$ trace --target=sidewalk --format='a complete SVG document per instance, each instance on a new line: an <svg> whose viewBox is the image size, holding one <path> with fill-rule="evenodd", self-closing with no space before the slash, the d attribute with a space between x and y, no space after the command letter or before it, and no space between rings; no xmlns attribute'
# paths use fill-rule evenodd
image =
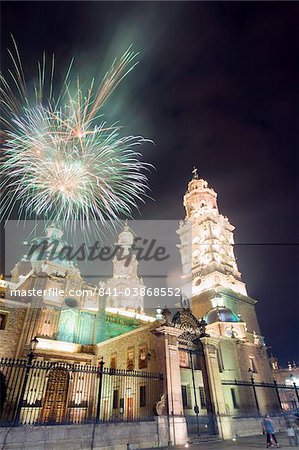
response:
<svg viewBox="0 0 299 450"><path fill-rule="evenodd" d="M188 450L232 450L230 449L239 450L244 450L261 449L266 448L266 437L262 435L252 436L248 437L236 438L236 441L230 440L221 441L217 442L194 444L189 444ZM288 438L286 433L277 433L276 437L281 447L289 449L293 448L294 450L299 448L299 447L292 447L289 445ZM186 448L181 446L179 448ZM276 447L270 447L274 449Z"/></svg>

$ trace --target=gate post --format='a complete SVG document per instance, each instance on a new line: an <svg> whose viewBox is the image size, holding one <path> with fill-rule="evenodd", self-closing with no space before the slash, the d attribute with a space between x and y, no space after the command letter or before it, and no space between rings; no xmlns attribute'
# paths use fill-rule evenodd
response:
<svg viewBox="0 0 299 450"><path fill-rule="evenodd" d="M161 362L163 365L162 369L165 376L165 388L167 395L168 414L169 424L169 440L172 445L184 445L187 441L187 426L183 408L181 385L181 379L179 359L178 338L183 330L165 325L158 328L155 333L158 337L157 345L160 346Z"/></svg>
<svg viewBox="0 0 299 450"><path fill-rule="evenodd" d="M296 383L295 381L293 384L297 400L297 401L299 405L299 396Z"/></svg>
<svg viewBox="0 0 299 450"><path fill-rule="evenodd" d="M279 391L276 380L273 380L273 381L275 388L276 393L279 404L280 410L281 411L283 410L280 397Z"/></svg>

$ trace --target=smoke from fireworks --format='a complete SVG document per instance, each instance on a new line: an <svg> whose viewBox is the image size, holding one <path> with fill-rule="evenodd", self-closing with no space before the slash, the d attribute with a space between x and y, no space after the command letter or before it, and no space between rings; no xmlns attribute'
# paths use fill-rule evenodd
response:
<svg viewBox="0 0 299 450"><path fill-rule="evenodd" d="M71 64L67 71L61 92L56 99L53 93L54 57L47 72L45 58L38 65L38 83L34 87L34 101L30 100L19 54L14 41L15 53L9 52L13 63L9 81L1 74L1 100L3 112L1 119L4 126L4 156L2 160L2 169L4 177L0 187L4 193L0 208L1 216L9 217L16 204L26 217L33 216L63 222L72 219L81 221L115 219L121 216L130 217L139 200L143 201L147 188L147 178L144 172L150 166L146 163L141 162L137 147L145 141L141 136L120 136L120 125L108 126L104 120L101 109L105 101L123 79L136 65L136 54L129 48L120 58L115 60L98 88L96 88L94 79L86 89L78 80L71 82Z"/></svg>

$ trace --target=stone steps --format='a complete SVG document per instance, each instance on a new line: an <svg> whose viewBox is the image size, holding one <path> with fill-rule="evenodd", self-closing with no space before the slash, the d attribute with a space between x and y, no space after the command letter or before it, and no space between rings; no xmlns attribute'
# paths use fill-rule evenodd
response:
<svg viewBox="0 0 299 450"><path fill-rule="evenodd" d="M187 442L190 444L197 444L208 443L212 443L221 441L221 440L218 435L203 435L205 434L198 436L189 436Z"/></svg>

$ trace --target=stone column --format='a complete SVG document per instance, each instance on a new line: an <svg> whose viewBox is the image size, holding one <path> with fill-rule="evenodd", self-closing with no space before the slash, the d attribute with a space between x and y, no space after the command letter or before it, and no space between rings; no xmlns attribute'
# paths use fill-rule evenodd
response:
<svg viewBox="0 0 299 450"><path fill-rule="evenodd" d="M221 382L221 377L217 357L217 352L218 340L210 337L205 337L200 339L203 345L207 371L210 386L211 400L213 403L216 416L217 425L218 429L218 433L222 438L226 439L231 437L231 427L230 420L228 420L222 383Z"/></svg>
<svg viewBox="0 0 299 450"><path fill-rule="evenodd" d="M167 401L169 421L169 440L172 445L184 445L187 441L187 429L186 420L184 416L181 389L181 379L179 359L178 340L179 335L182 333L182 330L169 326L165 325L156 329L158 354L161 355L160 359L161 369L165 376L165 391L167 395Z"/></svg>

